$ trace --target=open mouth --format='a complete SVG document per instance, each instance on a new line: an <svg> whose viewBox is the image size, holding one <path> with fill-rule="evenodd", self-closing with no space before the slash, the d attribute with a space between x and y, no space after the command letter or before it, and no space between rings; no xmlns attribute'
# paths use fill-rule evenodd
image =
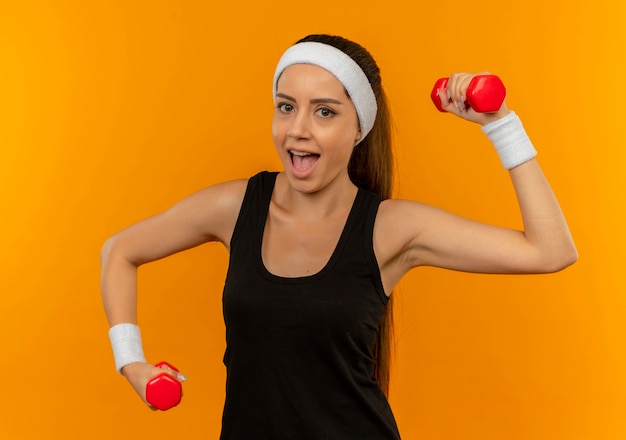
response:
<svg viewBox="0 0 626 440"><path fill-rule="evenodd" d="M317 162L320 156L321 155L312 153L293 150L288 150L291 157L291 161L294 168L300 171L305 171L311 169Z"/></svg>

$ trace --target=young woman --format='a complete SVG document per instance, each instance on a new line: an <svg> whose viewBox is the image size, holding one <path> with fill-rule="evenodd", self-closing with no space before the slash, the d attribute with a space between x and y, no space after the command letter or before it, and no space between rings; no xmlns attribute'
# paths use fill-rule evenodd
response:
<svg viewBox="0 0 626 440"><path fill-rule="evenodd" d="M273 120L273 139L284 170L278 173L262 172L247 180L230 181L201 190L166 211L117 233L105 243L102 253L102 292L117 367L144 400L147 380L162 371L144 360L136 315L136 271L140 265L207 242L219 241L231 252L223 297L226 334L227 393L223 416L222 439L399 439L399 434L386 398L388 379L388 329L390 322L390 295L394 287L411 268L428 265L463 271L490 273L543 273L561 270L576 261L577 254L561 209L535 158L536 153L516 114L503 105L496 113L480 114L465 105L465 93L472 74L452 74L446 90L438 92L444 108L458 117L481 125L509 171L519 203L525 231L501 228L468 220L419 202L390 199L392 167L388 109L377 65L365 48L340 37L311 34L287 50L279 62L274 79L275 110Z"/></svg>

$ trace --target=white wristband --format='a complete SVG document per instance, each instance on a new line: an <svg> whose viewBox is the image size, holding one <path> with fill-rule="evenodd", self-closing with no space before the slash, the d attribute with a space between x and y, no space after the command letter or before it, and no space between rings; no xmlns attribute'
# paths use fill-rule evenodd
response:
<svg viewBox="0 0 626 440"><path fill-rule="evenodd" d="M114 356L116 369L121 374L122 367L134 362L146 362L143 351L140 330L137 325L128 323L123 323L112 326L108 332Z"/></svg>
<svg viewBox="0 0 626 440"><path fill-rule="evenodd" d="M509 170L517 166L534 158L537 153L524 128L519 117L512 110L506 116L481 127L482 131L486 134L495 147L504 168Z"/></svg>

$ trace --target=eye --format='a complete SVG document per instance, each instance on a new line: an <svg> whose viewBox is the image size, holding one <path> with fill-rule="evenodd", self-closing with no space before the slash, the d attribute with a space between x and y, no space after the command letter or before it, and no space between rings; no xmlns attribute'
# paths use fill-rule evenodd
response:
<svg viewBox="0 0 626 440"><path fill-rule="evenodd" d="M286 113L292 112L294 109L293 105L292 105L288 103L279 103L277 107L281 112Z"/></svg>
<svg viewBox="0 0 626 440"><path fill-rule="evenodd" d="M336 113L336 112L331 109L326 107L321 107L323 108L319 108L316 112L318 115L324 118L330 118L337 114Z"/></svg>

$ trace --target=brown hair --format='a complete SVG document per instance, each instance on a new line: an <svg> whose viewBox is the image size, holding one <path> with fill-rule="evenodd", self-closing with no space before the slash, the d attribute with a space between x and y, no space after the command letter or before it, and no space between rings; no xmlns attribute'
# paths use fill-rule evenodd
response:
<svg viewBox="0 0 626 440"><path fill-rule="evenodd" d="M373 128L361 142L357 144L353 151L348 167L350 179L356 186L378 194L383 200L391 197L393 182L393 160L391 126L391 120L387 100L381 83L380 70L371 54L364 47L342 37L320 34L314 34L301 39L297 43L309 41L324 43L339 49L354 60L364 72L370 83L377 102L377 113ZM374 351L376 364L375 369L375 375L383 391L387 396L389 392L390 364L392 352L393 330L393 295L390 295L388 303L380 324Z"/></svg>

